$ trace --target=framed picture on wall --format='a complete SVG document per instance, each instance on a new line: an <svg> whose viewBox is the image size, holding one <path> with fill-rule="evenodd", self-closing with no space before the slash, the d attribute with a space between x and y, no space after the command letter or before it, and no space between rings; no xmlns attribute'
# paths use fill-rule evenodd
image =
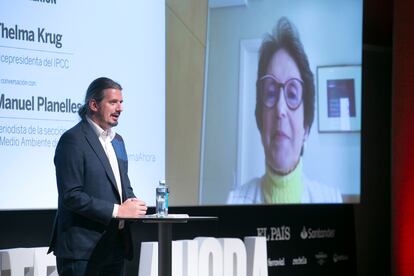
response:
<svg viewBox="0 0 414 276"><path fill-rule="evenodd" d="M318 129L319 132L357 132L361 130L361 65L339 65L335 66L317 66L317 101Z"/></svg>

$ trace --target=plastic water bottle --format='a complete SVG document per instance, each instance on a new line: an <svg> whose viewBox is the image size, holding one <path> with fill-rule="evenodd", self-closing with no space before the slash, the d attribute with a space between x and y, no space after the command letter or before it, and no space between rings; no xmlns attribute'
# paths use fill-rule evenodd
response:
<svg viewBox="0 0 414 276"><path fill-rule="evenodd" d="M168 202L169 190L164 180L160 181L159 180L159 185L156 189L156 213L157 217L166 217L168 214Z"/></svg>

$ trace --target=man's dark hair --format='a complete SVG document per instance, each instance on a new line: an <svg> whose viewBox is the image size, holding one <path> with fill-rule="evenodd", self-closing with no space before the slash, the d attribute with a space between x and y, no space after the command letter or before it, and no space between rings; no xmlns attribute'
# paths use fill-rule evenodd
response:
<svg viewBox="0 0 414 276"><path fill-rule="evenodd" d="M103 91L106 89L115 89L122 90L122 88L120 84L108 78L104 77L100 77L100 78L95 79L89 86L86 92L84 104L79 108L78 113L81 118L83 118L90 112L89 107L89 101L93 99L94 100L99 104L103 99L105 95L104 95Z"/></svg>
<svg viewBox="0 0 414 276"><path fill-rule="evenodd" d="M262 43L260 51L257 80L266 74L269 62L270 62L273 56L278 50L283 49L292 57L298 67L303 83L304 124L305 129L310 130L314 117L314 107L315 93L313 73L310 69L309 63L302 44L300 41L299 35L294 25L286 18L283 17L279 19L277 26L273 30L272 34L268 34ZM263 105L260 90L261 88L258 80L256 83L256 110L255 108L256 123L261 133L262 130L262 111Z"/></svg>

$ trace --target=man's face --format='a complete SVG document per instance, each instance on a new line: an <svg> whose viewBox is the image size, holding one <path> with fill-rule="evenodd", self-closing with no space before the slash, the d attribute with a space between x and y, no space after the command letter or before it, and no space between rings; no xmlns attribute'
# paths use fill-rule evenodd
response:
<svg viewBox="0 0 414 276"><path fill-rule="evenodd" d="M122 94L121 90L110 88L103 90L104 96L103 100L98 104L95 100L91 100L89 104L90 108L93 112L92 116L92 120L100 126L104 130L106 130L117 125L119 117L122 111L122 105L123 101Z"/></svg>
<svg viewBox="0 0 414 276"><path fill-rule="evenodd" d="M274 172L281 174L285 174L293 170L299 160L301 149L306 138L307 134L304 127L304 110L303 103L300 103L300 106L292 110L288 105L282 88L276 96L276 100L274 106L270 108L263 105L262 118L263 125L261 135L265 153L266 163ZM266 74L273 76L281 83L285 83L291 79L301 79L300 73L296 64L290 55L283 49L276 51L269 63Z"/></svg>

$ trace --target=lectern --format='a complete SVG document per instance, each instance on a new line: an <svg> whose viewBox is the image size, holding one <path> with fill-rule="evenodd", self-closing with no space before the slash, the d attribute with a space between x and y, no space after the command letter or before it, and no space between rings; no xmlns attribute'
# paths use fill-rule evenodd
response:
<svg viewBox="0 0 414 276"><path fill-rule="evenodd" d="M171 254L172 250L172 225L176 223L185 223L193 221L202 221L211 220L215 221L218 220L218 217L210 216L191 216L175 215L173 214L166 217L157 217L153 215L148 215L144 217L138 219L138 221L142 221L144 223L151 223L158 224L158 276L171 276L172 272Z"/></svg>

